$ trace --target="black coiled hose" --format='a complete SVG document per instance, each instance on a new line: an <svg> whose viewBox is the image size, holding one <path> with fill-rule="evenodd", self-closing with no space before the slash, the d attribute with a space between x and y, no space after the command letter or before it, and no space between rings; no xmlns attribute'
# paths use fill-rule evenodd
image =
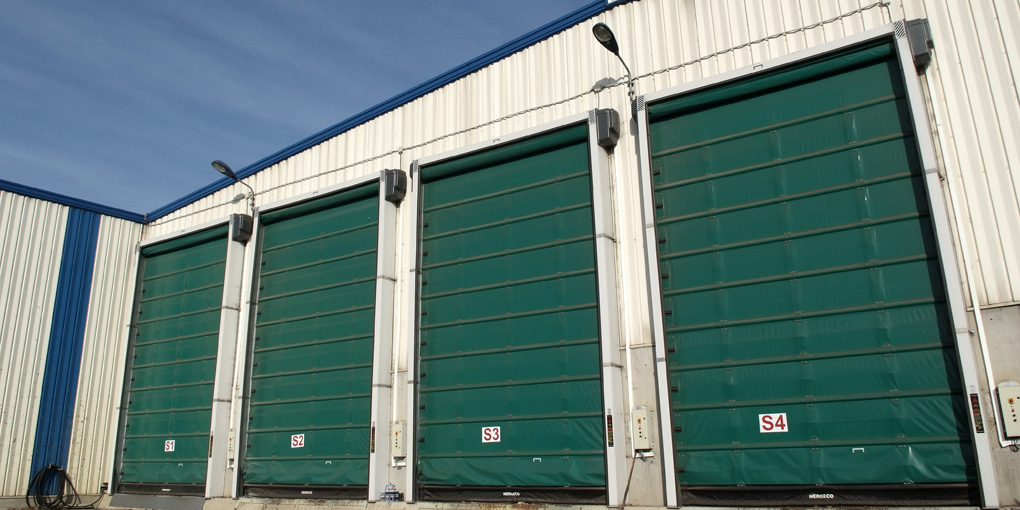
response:
<svg viewBox="0 0 1020 510"><path fill-rule="evenodd" d="M25 499L28 507L46 508L51 510L64 509L93 509L101 499L102 495L92 503L83 505L80 496L77 492L70 478L62 467L51 463L39 471L32 479ZM45 494L54 488L56 489L56 494Z"/></svg>

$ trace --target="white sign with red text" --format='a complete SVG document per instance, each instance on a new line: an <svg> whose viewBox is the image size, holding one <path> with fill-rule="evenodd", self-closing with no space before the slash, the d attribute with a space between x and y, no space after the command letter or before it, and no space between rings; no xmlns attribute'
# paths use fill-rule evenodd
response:
<svg viewBox="0 0 1020 510"><path fill-rule="evenodd" d="M500 427L497 426L493 427L482 427L482 443L492 443L501 441L500 431Z"/></svg>
<svg viewBox="0 0 1020 510"><path fill-rule="evenodd" d="M295 434L297 435L292 435L291 440L291 448L301 448L305 446L305 434Z"/></svg>
<svg viewBox="0 0 1020 510"><path fill-rule="evenodd" d="M788 432L788 425L786 413L778 413L774 414L759 414L759 427L761 433L769 433Z"/></svg>

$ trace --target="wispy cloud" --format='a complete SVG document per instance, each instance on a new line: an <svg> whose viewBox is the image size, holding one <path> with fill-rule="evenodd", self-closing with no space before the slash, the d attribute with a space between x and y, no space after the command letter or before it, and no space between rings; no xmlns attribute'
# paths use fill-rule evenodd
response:
<svg viewBox="0 0 1020 510"><path fill-rule="evenodd" d="M340 2L321 0L205 2L191 0L139 2L115 0L103 2L0 2L0 178L138 212L155 209L217 179L208 162L224 158L238 169L588 3L584 0L520 0L513 2L489 2L385 0Z"/></svg>

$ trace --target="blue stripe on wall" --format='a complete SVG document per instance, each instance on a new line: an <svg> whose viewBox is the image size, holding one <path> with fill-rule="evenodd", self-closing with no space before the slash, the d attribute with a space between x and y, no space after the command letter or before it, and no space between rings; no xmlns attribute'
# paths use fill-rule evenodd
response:
<svg viewBox="0 0 1020 510"><path fill-rule="evenodd" d="M95 212L72 207L69 211L56 290L55 304L43 378L30 478L51 463L66 468L69 452L88 309L101 215Z"/></svg>

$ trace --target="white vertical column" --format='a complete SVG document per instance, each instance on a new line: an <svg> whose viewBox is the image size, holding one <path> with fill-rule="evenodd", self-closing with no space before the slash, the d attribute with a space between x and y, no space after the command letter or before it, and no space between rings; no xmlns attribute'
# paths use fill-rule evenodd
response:
<svg viewBox="0 0 1020 510"><path fill-rule="evenodd" d="M248 364L253 347L251 336L253 332L253 314L257 299L256 287L259 277L259 266L261 246L261 231L259 210L255 209L253 223L253 232L249 244L244 263L245 270L242 288L242 305L239 317L239 339L235 351L235 364L232 391L231 425L227 439L227 466L231 477L230 496L236 499L242 495L241 490L243 481L241 475L244 459L243 440L247 432L245 418L248 412L248 400L247 385L250 374Z"/></svg>
<svg viewBox="0 0 1020 510"><path fill-rule="evenodd" d="M627 446L624 400L623 370L620 355L620 314L619 291L617 283L617 241L614 221L610 159L606 150L597 144L596 110L589 112L588 137L594 221L594 241L597 267L598 309L603 389L603 424L606 434L605 438L607 477L607 506L621 506L627 480L626 460Z"/></svg>
<svg viewBox="0 0 1020 510"><path fill-rule="evenodd" d="M392 390L391 377L393 360L395 291L396 287L396 235L397 205L385 199L385 176L380 178L379 195L377 258L373 362L370 417L371 423L371 443L369 459L368 501L377 501L389 480L390 457L391 409Z"/></svg>
<svg viewBox="0 0 1020 510"><path fill-rule="evenodd" d="M416 456L418 377L418 343L417 338L420 319L418 301L419 297L420 255L419 227L421 212L421 194L420 169L417 159L411 165L408 191L405 201L413 208L406 233L408 237L405 248L415 250L408 278L411 287L406 292L405 312L406 326L405 342L407 346L407 382L406 395L407 409L405 425L405 462L406 466L405 495L405 502L413 502L417 486L416 474L417 470Z"/></svg>
<svg viewBox="0 0 1020 510"><path fill-rule="evenodd" d="M672 415L666 342L663 319L663 309L660 284L657 235L655 221L652 170L650 155L648 117L643 96L637 99L637 114L638 134L637 138L639 170L641 178L642 204L647 275L650 310L650 321L655 357L656 384L658 397L659 436L667 507L674 508L678 507L678 492L675 471L675 447L673 441Z"/></svg>
<svg viewBox="0 0 1020 510"><path fill-rule="evenodd" d="M242 329L239 323L242 298L242 285L246 243L228 239L220 314L217 352L214 381L205 494L206 498L228 497L232 495L230 484L232 477L228 476L228 450L231 425L231 415L237 346L241 340L239 333ZM242 216L232 214L228 231L228 238L235 229Z"/></svg>

